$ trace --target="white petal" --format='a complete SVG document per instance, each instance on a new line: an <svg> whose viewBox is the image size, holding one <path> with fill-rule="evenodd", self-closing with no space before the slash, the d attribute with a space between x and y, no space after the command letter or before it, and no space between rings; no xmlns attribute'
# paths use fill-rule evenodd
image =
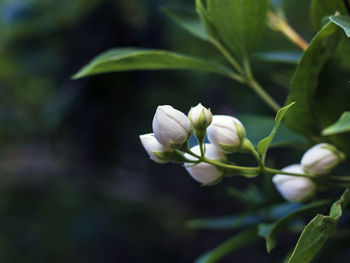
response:
<svg viewBox="0 0 350 263"><path fill-rule="evenodd" d="M235 123L243 127L244 128L241 122L237 119L231 116L221 115L214 115L212 119L212 124L208 127L207 132L208 138L210 142L217 145L221 144L230 145L238 145L241 143L236 128Z"/></svg>
<svg viewBox="0 0 350 263"><path fill-rule="evenodd" d="M302 201L313 194L315 192L316 186L311 179L305 177L284 175L280 174L276 174L272 179L277 189L283 197L287 200L291 202L298 202ZM303 174L303 170L301 165L297 164L293 164L281 170L283 171L293 173Z"/></svg>
<svg viewBox="0 0 350 263"><path fill-rule="evenodd" d="M148 154L152 160L158 163L166 163L166 161L160 159L153 153L156 152L166 152L171 151L169 147L165 146L158 142L152 133L147 134L141 135L139 137L143 146Z"/></svg>
<svg viewBox="0 0 350 263"><path fill-rule="evenodd" d="M194 165L190 163L186 163L185 168L194 179L201 183L206 184L214 182L222 176L222 172L212 165L205 163L201 163ZM220 159L225 160L226 158L223 152L219 148L212 144L205 144L205 156L210 159ZM191 151L200 156L200 149L198 145L191 148ZM191 160L197 160L196 158L188 154L185 154L185 157Z"/></svg>
<svg viewBox="0 0 350 263"><path fill-rule="evenodd" d="M194 166L185 166L186 169L191 176L193 178L197 181L203 184L208 184L214 182L218 179L219 179L222 174L217 168L209 164L205 163L201 163Z"/></svg>
<svg viewBox="0 0 350 263"><path fill-rule="evenodd" d="M154 116L152 125L153 127L153 132L158 141L164 145L169 146L172 142L176 144L183 144L188 138L191 131L191 127L190 122L186 115L179 111L168 105L158 106L155 116Z"/></svg>
<svg viewBox="0 0 350 263"><path fill-rule="evenodd" d="M329 149L327 148L327 144L323 143L315 145L306 152L304 154L302 158L301 163L305 171L311 174L317 175L321 175L325 174L329 172L331 168L338 164L340 160L338 155L337 155Z"/></svg>

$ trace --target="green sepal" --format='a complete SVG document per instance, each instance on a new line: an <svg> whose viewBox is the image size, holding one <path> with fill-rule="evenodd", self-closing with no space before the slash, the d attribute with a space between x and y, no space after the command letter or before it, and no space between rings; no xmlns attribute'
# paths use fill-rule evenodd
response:
<svg viewBox="0 0 350 263"><path fill-rule="evenodd" d="M221 144L220 143L218 144L221 149L225 152L228 153L232 153L236 152L240 149L241 145L242 144L234 145Z"/></svg>
<svg viewBox="0 0 350 263"><path fill-rule="evenodd" d="M255 152L256 151L255 148L249 139L245 138L242 143L240 150L240 152L247 153Z"/></svg>
<svg viewBox="0 0 350 263"><path fill-rule="evenodd" d="M235 122L234 123L238 137L239 137L241 144L244 141L245 137L245 132L246 134L244 127L243 127L239 124Z"/></svg>
<svg viewBox="0 0 350 263"><path fill-rule="evenodd" d="M191 117L191 113L193 109L193 107L192 106L188 115L189 119L190 120L193 127L198 130L203 130L205 131L207 127L211 124L212 120L212 115L210 109L208 109L208 110L210 114L209 120L207 120L207 117L204 111L207 109L203 108L197 121L195 122L193 121ZM199 105L201 105L202 106L200 102Z"/></svg>
<svg viewBox="0 0 350 263"><path fill-rule="evenodd" d="M325 145L321 147L324 149L326 149L330 151L337 156L338 156L339 160L339 162L341 162L345 160L346 159L346 155L335 147L335 146L328 144Z"/></svg>
<svg viewBox="0 0 350 263"><path fill-rule="evenodd" d="M259 172L257 171L249 171L237 169L223 169L224 175L225 177L242 176L243 176L247 178L253 178L259 175Z"/></svg>
<svg viewBox="0 0 350 263"><path fill-rule="evenodd" d="M186 142L185 142L182 144L176 144L172 141L170 141L170 147L175 150L179 150L185 152L188 150L189 150L188 140L187 138ZM191 132L188 136L188 138L191 136L192 132L191 130Z"/></svg>
<svg viewBox="0 0 350 263"><path fill-rule="evenodd" d="M158 158L164 161L178 163L183 163L187 161L189 161L184 157L183 153L182 155L174 151L175 152L153 152L154 155Z"/></svg>
<svg viewBox="0 0 350 263"><path fill-rule="evenodd" d="M206 134L206 130L195 129L194 133L196 138L197 138L198 142L200 145L204 143L204 141Z"/></svg>
<svg viewBox="0 0 350 263"><path fill-rule="evenodd" d="M234 123L239 140L240 143L235 145L221 144L222 143L217 144L222 148L223 151L228 153L232 153L236 152L240 150L245 139L245 131L244 127L243 127L235 122Z"/></svg>
<svg viewBox="0 0 350 263"><path fill-rule="evenodd" d="M253 178L257 177L260 173L256 171L242 171L240 175L245 177L248 178Z"/></svg>

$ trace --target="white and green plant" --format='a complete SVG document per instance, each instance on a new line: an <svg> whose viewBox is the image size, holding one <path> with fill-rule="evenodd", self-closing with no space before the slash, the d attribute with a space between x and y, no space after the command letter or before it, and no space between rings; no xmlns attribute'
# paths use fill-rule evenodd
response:
<svg viewBox="0 0 350 263"><path fill-rule="evenodd" d="M309 44L291 27L277 1L259 0L195 0L196 12L184 12L180 10L165 8L164 12L187 32L216 48L226 62L191 56L170 51L138 48L116 48L99 55L74 75L74 79L102 73L135 70L197 70L217 74L249 87L275 114L274 124L269 135L255 140L248 139L249 127L240 118L224 115L212 115L211 111L200 104L190 109L188 116L168 105L158 106L152 124L153 132L140 136L141 142L151 159L158 163L174 162L183 166L194 179L204 185L216 185L227 177L242 176L248 179L262 176L273 182L277 190L287 202L283 205L289 209L287 214L272 215L277 204L260 202L259 189L239 190L231 187L229 193L248 205L248 210L241 215L224 219L194 220L187 224L192 228L214 228L241 229L241 232L198 258L197 262L216 262L229 253L254 241L260 237L265 238L268 253L277 245L277 233L284 229L295 229L294 219L310 214L317 214L302 230L298 242L286 257L285 262L296 263L311 262L329 238L335 233L337 224L350 200L350 174L332 172L348 162L345 156L350 154L350 116L349 112L350 40L350 8L347 0L312 0L310 6L312 22L317 31ZM252 57L268 62L297 63L283 108L260 84L252 69ZM298 164L293 162L283 169L277 169L269 164L267 155L282 121L287 127L304 138L304 144L311 146L305 153ZM288 52L275 52L253 53L264 34L265 21L273 29L278 31L301 49L301 56ZM232 154L251 154L257 165L249 166L231 162ZM331 188L340 190L344 193L339 197L332 196ZM317 196L319 192L330 193L330 199L321 199ZM198 144L190 148L189 139L194 134ZM284 142L292 142L288 138L296 134L290 133ZM290 209L290 202L300 203ZM330 207L329 213L323 214L326 207Z"/></svg>

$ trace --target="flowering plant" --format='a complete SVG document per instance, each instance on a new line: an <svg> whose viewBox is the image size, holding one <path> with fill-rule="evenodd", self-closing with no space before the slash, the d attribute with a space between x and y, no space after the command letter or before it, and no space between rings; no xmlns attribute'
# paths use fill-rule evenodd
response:
<svg viewBox="0 0 350 263"><path fill-rule="evenodd" d="M350 139L349 88L343 88L348 85L349 59L345 51L350 50L350 9L347 1L311 0L311 16L314 26L319 31L308 44L289 24L278 1L258 0L195 0L197 14L184 15L180 10L165 9L166 13L185 30L216 48L228 62L224 63L204 58L199 58L164 50L154 50L134 48L120 48L108 51L94 59L73 77L78 78L101 73L141 69L139 70L172 69L199 70L218 74L251 88L276 115L270 134L256 142L252 142L247 135L250 131L238 117L223 115L212 115L211 111L200 104L190 109L188 115L168 105L158 106L152 124L153 132L140 136L141 143L152 160L158 163L174 162L183 166L194 179L204 185L216 185L225 177L242 176L249 180L258 176L273 176L271 179L279 193L288 202L282 205L288 210L287 215L272 215L271 211L276 204L267 199L265 203L248 200L250 206L246 213L257 218L253 223L242 219L231 222L243 229L241 233L199 258L197 262L216 262L230 252L253 241L260 236L266 239L266 246L269 253L275 246L278 232L285 227L293 227L293 219L302 217L310 212L317 215L304 227L295 248L286 256L286 262L310 262L335 231L336 227L350 200L350 177L342 173L333 173L334 169L346 171L346 155L350 155ZM257 80L252 69L252 61L253 57L268 61L289 62L297 59L297 65L290 83L289 93L282 108ZM268 164L267 153L282 121L289 129L303 136L310 146L298 163L290 163L286 168L276 169ZM269 52L252 54L261 38L266 19L269 27L282 33L302 50L302 54L294 56L287 52ZM248 166L232 161L232 154L249 154L255 159L256 165ZM325 83L327 79L337 80L331 90ZM337 197L333 196L331 189L341 189L343 194ZM197 138L197 144L190 147L189 140L193 134ZM330 199L319 198L319 192L329 193ZM321 208L330 207L330 212L325 215L320 214ZM241 191L234 191L243 200L248 193ZM299 205L290 207L295 202Z"/></svg>

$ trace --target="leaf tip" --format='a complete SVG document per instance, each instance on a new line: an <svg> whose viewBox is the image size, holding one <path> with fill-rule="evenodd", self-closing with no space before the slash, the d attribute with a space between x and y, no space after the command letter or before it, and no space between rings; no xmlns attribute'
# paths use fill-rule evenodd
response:
<svg viewBox="0 0 350 263"><path fill-rule="evenodd" d="M71 76L71 80L76 80L82 77L80 76L79 72Z"/></svg>
<svg viewBox="0 0 350 263"><path fill-rule="evenodd" d="M329 134L329 130L328 129L324 129L321 133L322 136L328 136Z"/></svg>
<svg viewBox="0 0 350 263"><path fill-rule="evenodd" d="M294 101L289 104L285 106L289 108L295 105L296 103L296 101Z"/></svg>

